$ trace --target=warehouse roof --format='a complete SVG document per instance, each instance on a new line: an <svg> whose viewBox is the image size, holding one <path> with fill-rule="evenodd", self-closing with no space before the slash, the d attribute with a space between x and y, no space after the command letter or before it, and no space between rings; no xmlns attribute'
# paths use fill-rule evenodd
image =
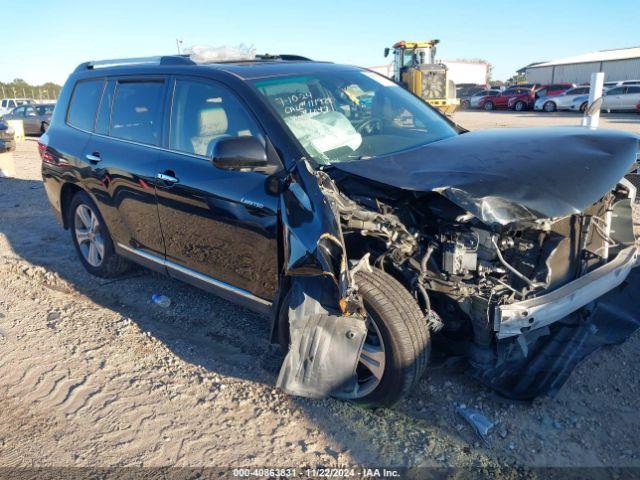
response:
<svg viewBox="0 0 640 480"><path fill-rule="evenodd" d="M535 68L571 64L607 61L623 60L627 59L640 58L640 46L620 49L604 50L578 55L559 59L529 66L525 68Z"/></svg>

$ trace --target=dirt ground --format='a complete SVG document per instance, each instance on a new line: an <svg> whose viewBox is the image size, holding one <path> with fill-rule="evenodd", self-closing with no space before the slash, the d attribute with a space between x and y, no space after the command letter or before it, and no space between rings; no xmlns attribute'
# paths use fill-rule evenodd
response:
<svg viewBox="0 0 640 480"><path fill-rule="evenodd" d="M42 186L35 138L20 143L14 155L16 178L0 178L0 466L307 466L333 465L450 466L471 468L520 467L520 475L536 476L529 466L640 466L640 334L622 345L600 350L583 362L555 398L540 398L531 404L506 402L458 370L448 367L431 368L412 396L393 409L371 411L331 399L319 401L289 397L273 387L282 358L276 348L268 343L268 320L194 288L140 269L121 279L106 281L88 275L77 259L69 234L55 222ZM500 112L459 112L454 119L467 128L561 124L578 124L579 115ZM497 423L485 445L454 409L459 404L475 407ZM640 115L604 115L601 126L640 132ZM155 292L170 296L172 305L164 310L149 300Z"/></svg>

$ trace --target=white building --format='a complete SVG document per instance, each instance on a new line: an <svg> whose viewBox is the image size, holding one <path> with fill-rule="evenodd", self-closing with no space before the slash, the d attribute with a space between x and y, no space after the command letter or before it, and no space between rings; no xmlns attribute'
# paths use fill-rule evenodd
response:
<svg viewBox="0 0 640 480"><path fill-rule="evenodd" d="M593 52L541 63L526 67L526 74L527 82L544 84L557 83L588 83L593 72L605 72L605 81L635 80L640 78L640 47L628 48Z"/></svg>

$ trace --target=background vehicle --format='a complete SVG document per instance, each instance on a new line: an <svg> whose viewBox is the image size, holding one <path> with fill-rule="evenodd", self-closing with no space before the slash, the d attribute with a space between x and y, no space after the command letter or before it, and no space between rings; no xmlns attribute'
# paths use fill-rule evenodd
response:
<svg viewBox="0 0 640 480"><path fill-rule="evenodd" d="M523 95L528 95L532 92L530 88L522 87L511 87L501 92L497 95L484 96L478 103L478 107L490 111L496 109L501 109L508 108L508 103L510 99Z"/></svg>
<svg viewBox="0 0 640 480"><path fill-rule="evenodd" d="M637 105L640 100L640 85L631 85L629 86L621 86L615 87L609 90L604 94L601 110L608 111L635 111Z"/></svg>
<svg viewBox="0 0 640 480"><path fill-rule="evenodd" d="M493 97L498 95L502 92L498 89L485 89L477 92L461 100L461 107L465 109L474 108L472 109L479 108L479 104L482 99L486 97Z"/></svg>
<svg viewBox="0 0 640 480"><path fill-rule="evenodd" d="M5 98L0 101L0 116L8 113L16 107L21 105L28 104L32 104L36 103L31 99L25 98Z"/></svg>
<svg viewBox="0 0 640 480"><path fill-rule="evenodd" d="M534 110L541 111L552 112L558 110L569 110L574 99L578 96L589 95L590 86L580 86L565 91L557 95L541 96L536 99L534 105Z"/></svg>
<svg viewBox="0 0 640 480"><path fill-rule="evenodd" d="M635 111L640 100L640 86L631 85L629 86L622 86L614 87L604 92L601 107L601 111ZM568 110L575 111L579 111L584 112L588 104L588 95L583 95L574 97Z"/></svg>
<svg viewBox="0 0 640 480"><path fill-rule="evenodd" d="M0 153L4 153L6 152L15 150L15 146L14 131L10 128L8 124L0 119Z"/></svg>
<svg viewBox="0 0 640 480"><path fill-rule="evenodd" d="M25 134L38 135L45 132L50 123L51 117L54 110L55 104L27 104L15 108L8 114L7 114L2 117L6 120L20 120L23 122Z"/></svg>
<svg viewBox="0 0 640 480"><path fill-rule="evenodd" d="M527 110L533 108L535 100L541 96L552 96L557 95L575 86L567 83L568 84L559 84L545 85L532 88L531 90L518 96L509 99L508 104L508 108L518 111Z"/></svg>
<svg viewBox="0 0 640 480"><path fill-rule="evenodd" d="M435 61L437 40L414 42L400 41L393 45L393 77L396 82L405 86L409 91L422 98L431 105L438 108L445 114L451 114L459 107L459 102L456 96L456 87L454 82L449 79L446 65ZM384 53L387 57L391 49L386 48Z"/></svg>

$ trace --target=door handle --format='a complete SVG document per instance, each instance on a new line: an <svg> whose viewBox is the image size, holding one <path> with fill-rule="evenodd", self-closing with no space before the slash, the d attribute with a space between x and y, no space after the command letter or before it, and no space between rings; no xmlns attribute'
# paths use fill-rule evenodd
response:
<svg viewBox="0 0 640 480"><path fill-rule="evenodd" d="M179 181L179 179L173 176L166 173L157 173L156 175L156 179L157 179L164 182L172 184L180 182Z"/></svg>
<svg viewBox="0 0 640 480"><path fill-rule="evenodd" d="M87 154L85 157L87 160L93 163L97 163L101 161L100 155L98 152L94 152L91 154Z"/></svg>

